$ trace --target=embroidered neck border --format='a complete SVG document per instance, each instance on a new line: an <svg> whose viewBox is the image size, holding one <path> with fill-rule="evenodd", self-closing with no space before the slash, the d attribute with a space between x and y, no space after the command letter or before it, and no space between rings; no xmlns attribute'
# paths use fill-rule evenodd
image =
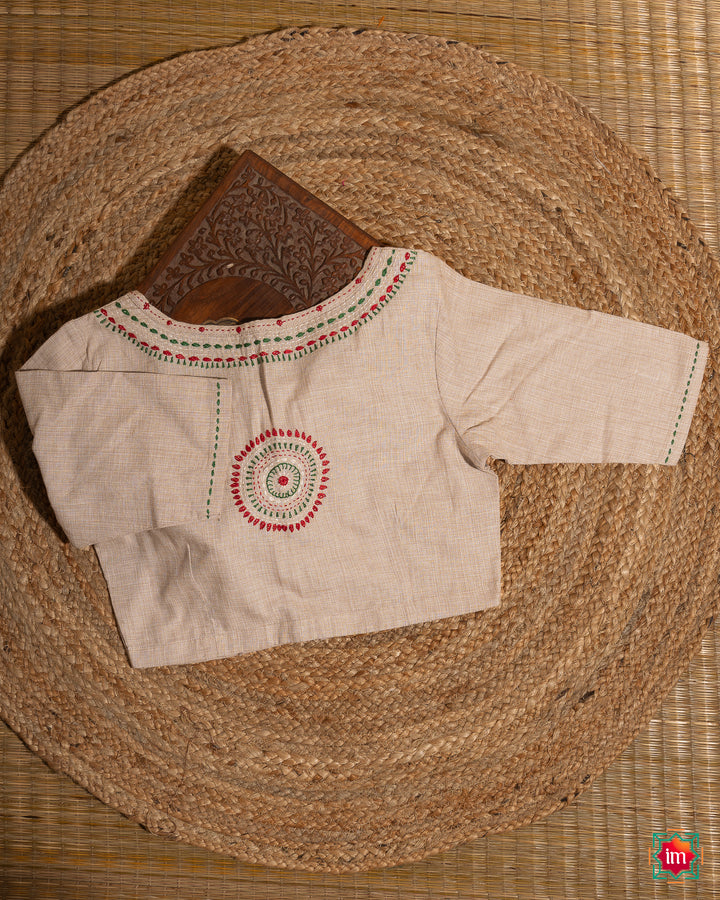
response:
<svg viewBox="0 0 720 900"><path fill-rule="evenodd" d="M372 278L372 271L360 274L350 285L332 297L305 312L298 313L272 323L280 328L286 322L289 327L302 318L301 330L282 336L275 327L273 336L261 336L257 333L264 320L249 323L229 329L223 327L223 333L234 330L239 336L245 333L256 334L251 340L233 343L216 343L200 340L186 340L170 333L171 327L165 328L159 320L165 317L156 309L158 320L154 322L152 313L145 318L123 304L123 298L93 312L101 324L120 335L153 358L180 365L208 368L225 368L295 359L349 336L377 315L397 292L416 258L418 252L393 249L379 273L362 296L358 296L359 289L367 278ZM193 333L187 337L199 337L198 332L208 332L208 337L219 334L210 327L187 325ZM166 325L181 329L183 324L167 319ZM269 348L262 345L288 343L293 346ZM215 355L219 351L234 351L233 355ZM134 293L138 300L144 299L140 293ZM144 306L148 311L151 305L145 301ZM400 264L395 257L402 253ZM254 352L236 354L247 349ZM350 298L343 296L349 291ZM386 283L389 274L392 280Z"/></svg>

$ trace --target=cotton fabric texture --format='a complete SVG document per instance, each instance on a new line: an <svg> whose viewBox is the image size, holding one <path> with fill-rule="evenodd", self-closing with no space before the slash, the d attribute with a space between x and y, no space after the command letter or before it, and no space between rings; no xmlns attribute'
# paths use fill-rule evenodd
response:
<svg viewBox="0 0 720 900"><path fill-rule="evenodd" d="M374 246L357 278L334 296L301 313L234 326L195 326L170 319L134 291L61 327L16 374L49 500L71 544L96 547L130 665L143 667L201 662L290 642L377 631L481 610L501 603L500 501L497 477L487 463L492 456L514 464L571 463L678 464L703 380L709 344L694 337L634 320L493 288L468 279L428 251Z"/></svg>

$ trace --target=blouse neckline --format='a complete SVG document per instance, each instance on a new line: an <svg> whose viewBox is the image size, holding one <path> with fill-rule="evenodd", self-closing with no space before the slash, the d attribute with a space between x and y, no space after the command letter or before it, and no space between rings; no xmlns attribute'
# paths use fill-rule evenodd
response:
<svg viewBox="0 0 720 900"><path fill-rule="evenodd" d="M369 251L360 272L343 288L328 298L309 308L275 319L259 319L237 325L196 325L175 320L152 305L140 291L131 291L94 313L101 323L115 331L147 353L165 361L213 368L292 359L353 334L364 324L380 312L400 288L418 252L398 248L374 246Z"/></svg>

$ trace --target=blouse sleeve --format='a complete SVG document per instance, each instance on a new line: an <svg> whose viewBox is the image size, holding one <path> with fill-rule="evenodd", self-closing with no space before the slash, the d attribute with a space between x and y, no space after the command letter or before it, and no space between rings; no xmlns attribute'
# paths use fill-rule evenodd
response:
<svg viewBox="0 0 720 900"><path fill-rule="evenodd" d="M219 493L215 488L227 459L230 382L223 378L122 371L87 371L66 366L79 364L69 344L69 331L59 330L15 375L33 437L33 447L52 507L71 544L85 546L130 533L219 516Z"/></svg>
<svg viewBox="0 0 720 900"><path fill-rule="evenodd" d="M461 438L483 465L489 455L517 464L548 463L634 463L676 465L684 446L698 398L708 354L708 342L664 328L597 311L577 308L481 285L446 267L437 325L436 362L439 389L443 404Z"/></svg>

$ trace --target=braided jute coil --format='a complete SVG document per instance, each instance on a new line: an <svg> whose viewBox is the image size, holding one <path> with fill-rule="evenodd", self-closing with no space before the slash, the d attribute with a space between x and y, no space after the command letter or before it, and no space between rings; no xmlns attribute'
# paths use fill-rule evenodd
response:
<svg viewBox="0 0 720 900"><path fill-rule="evenodd" d="M68 111L12 166L0 190L0 325L2 362L0 714L35 753L105 802L154 833L257 863L325 872L360 871L418 860L482 835L528 824L573 801L639 733L695 653L718 607L718 402L714 368L718 346L717 298L720 268L677 201L644 161L584 107L551 82L468 45L417 34L314 28L269 33L235 45L183 54L125 76ZM55 522L31 449L31 439L12 374L59 325L135 287L241 151L251 148L384 243L430 250L471 278L506 289L650 322L710 341L710 359L683 458L676 467L610 464L513 466L495 461L501 487L503 602L495 609L390 631L289 645L196 665L133 670L126 659L95 552L70 548Z"/></svg>

